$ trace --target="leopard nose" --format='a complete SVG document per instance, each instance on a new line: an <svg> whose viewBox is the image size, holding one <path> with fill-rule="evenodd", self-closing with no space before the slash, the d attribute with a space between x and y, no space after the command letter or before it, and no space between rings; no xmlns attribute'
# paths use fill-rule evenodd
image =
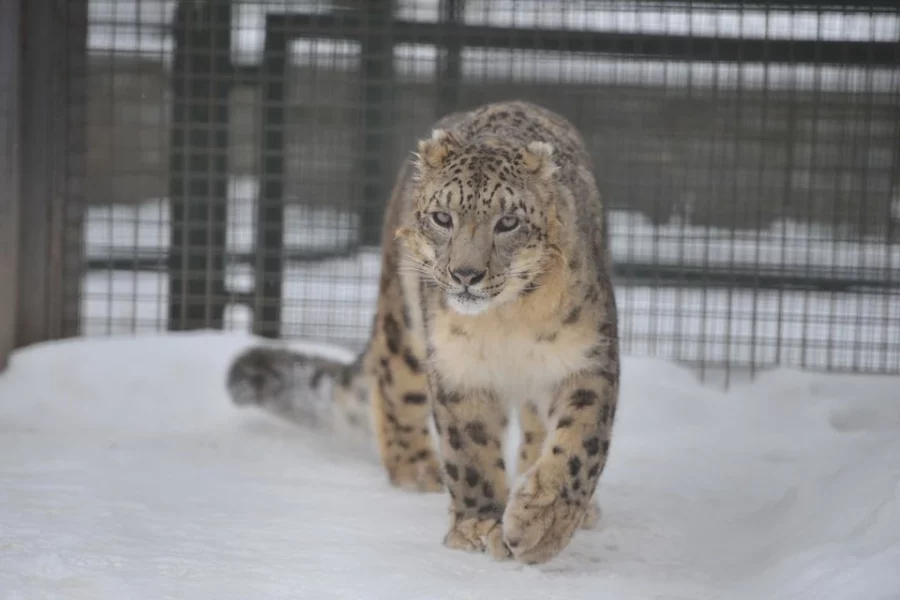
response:
<svg viewBox="0 0 900 600"><path fill-rule="evenodd" d="M467 286L476 284L484 279L486 273L486 269L477 269L473 267L462 267L450 270L450 274L453 280L459 284Z"/></svg>

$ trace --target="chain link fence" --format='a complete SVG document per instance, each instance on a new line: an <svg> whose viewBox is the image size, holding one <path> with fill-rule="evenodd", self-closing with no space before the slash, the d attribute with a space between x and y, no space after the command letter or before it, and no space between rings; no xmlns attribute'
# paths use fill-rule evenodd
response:
<svg viewBox="0 0 900 600"><path fill-rule="evenodd" d="M66 228L66 250L84 258L78 280L64 294L65 329L89 336L202 328L247 329L266 336L313 338L359 349L365 341L376 302L381 210L399 165L437 116L491 101L521 98L554 108L580 126L594 156L600 188L611 210L611 230L624 350L695 364L706 377L780 366L900 374L900 10L893 3L785 2L639 2L504 0L313 1L89 0L84 73L86 133L82 222Z"/></svg>

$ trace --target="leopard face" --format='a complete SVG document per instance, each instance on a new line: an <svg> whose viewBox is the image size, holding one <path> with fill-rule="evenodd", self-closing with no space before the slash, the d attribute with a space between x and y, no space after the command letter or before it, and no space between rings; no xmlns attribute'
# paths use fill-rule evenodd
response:
<svg viewBox="0 0 900 600"><path fill-rule="evenodd" d="M398 234L405 243L404 268L418 273L426 283L440 288L449 307L460 314L474 315L511 301L538 288L542 274L549 269L558 253L555 175L557 168L552 159L553 149L549 144L536 141L519 148L494 139L462 146L447 132L438 129L430 139L420 142L414 208Z"/></svg>

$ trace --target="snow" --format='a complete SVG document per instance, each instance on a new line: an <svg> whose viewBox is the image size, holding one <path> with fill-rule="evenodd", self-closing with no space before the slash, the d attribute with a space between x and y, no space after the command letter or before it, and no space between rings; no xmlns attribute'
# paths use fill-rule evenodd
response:
<svg viewBox="0 0 900 600"><path fill-rule="evenodd" d="M158 253L171 245L171 215L169 199L164 198L129 204L103 205L88 205L85 221L86 252L88 258L130 257ZM358 225L358 215L331 207L306 206L301 204L287 204L284 209L285 247L292 250L332 250L345 247L353 241ZM235 176L229 179L227 194L228 225L226 231L226 243L230 252L251 252L255 246L256 201L259 196L259 182L255 177Z"/></svg>
<svg viewBox="0 0 900 600"><path fill-rule="evenodd" d="M446 500L443 495L417 495L390 488L371 451L351 448L327 433L296 428L261 413L230 406L222 381L229 359L257 340L242 333L201 332L46 343L18 351L0 381L0 592L3 598L372 598L556 598L889 600L900 594L900 405L897 401L898 378L826 375L779 369L725 392L699 385L692 373L656 359L625 357L621 403L610 462L598 492L604 514L599 529L579 532L568 550L542 567L505 563L442 548ZM324 347L318 351L346 358L346 352Z"/></svg>

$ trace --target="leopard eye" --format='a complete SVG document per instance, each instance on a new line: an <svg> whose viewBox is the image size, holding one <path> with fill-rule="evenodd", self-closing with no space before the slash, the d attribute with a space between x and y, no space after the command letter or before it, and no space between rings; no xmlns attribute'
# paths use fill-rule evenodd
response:
<svg viewBox="0 0 900 600"><path fill-rule="evenodd" d="M440 226L444 228L448 228L452 226L452 218L450 214L446 212L442 211L432 212L432 218L435 223Z"/></svg>
<svg viewBox="0 0 900 600"><path fill-rule="evenodd" d="M495 227L495 231L499 233L509 232L517 228L520 224L520 220L515 216L505 216L498 221Z"/></svg>

